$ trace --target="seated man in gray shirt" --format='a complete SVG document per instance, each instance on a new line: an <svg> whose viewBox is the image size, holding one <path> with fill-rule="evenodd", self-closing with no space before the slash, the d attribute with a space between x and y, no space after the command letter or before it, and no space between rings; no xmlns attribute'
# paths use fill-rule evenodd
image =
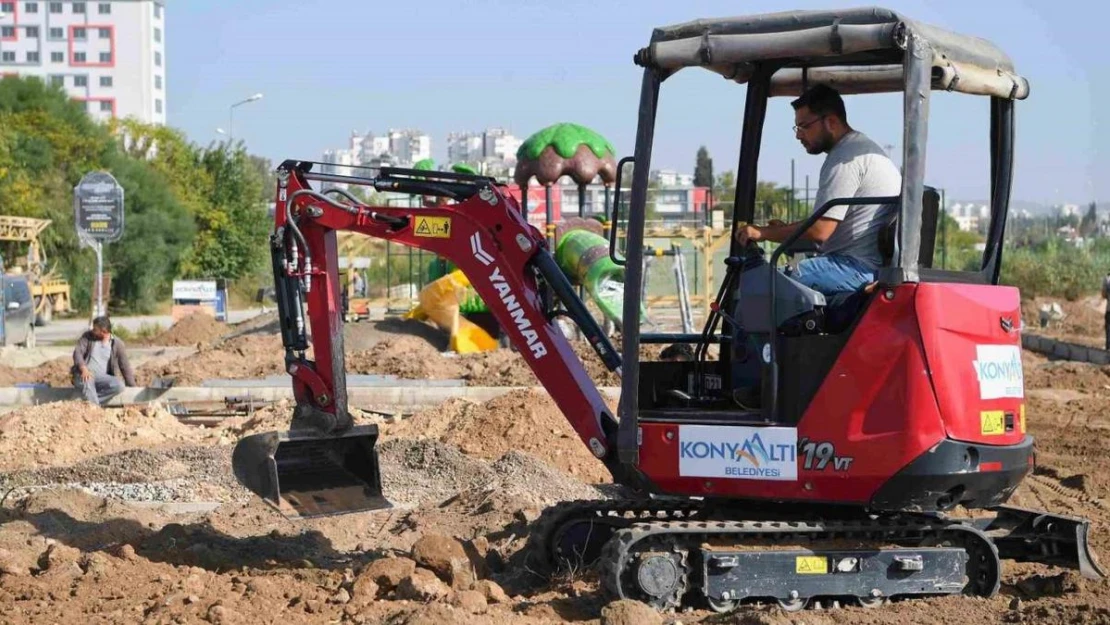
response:
<svg viewBox="0 0 1110 625"><path fill-rule="evenodd" d="M73 352L74 365L71 370L75 387L83 391L85 399L94 404L100 405L121 393L124 386L132 387L136 386L133 371L129 363L123 341L111 335L111 323L108 317L100 316L93 320L91 329L81 336Z"/></svg>
<svg viewBox="0 0 1110 625"><path fill-rule="evenodd" d="M837 91L825 85L817 85L792 102L795 113L795 135L809 154L827 154L821 169L814 209L820 208L827 201L838 198L898 196L901 191L901 174L885 152L873 141L848 125L843 100ZM831 208L800 238L818 243L818 255L801 261L793 278L813 289L828 295L855 291L874 281L882 259L878 244L879 234L897 208L893 205L842 205ZM743 246L749 241L767 240L782 243L803 223L799 221L792 223L773 222L765 226L748 225L737 229L736 238Z"/></svg>

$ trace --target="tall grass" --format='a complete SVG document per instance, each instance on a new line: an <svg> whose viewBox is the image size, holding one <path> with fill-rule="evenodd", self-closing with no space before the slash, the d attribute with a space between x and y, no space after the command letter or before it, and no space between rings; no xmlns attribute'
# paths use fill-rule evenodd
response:
<svg viewBox="0 0 1110 625"><path fill-rule="evenodd" d="M1100 240L1080 249L1060 239L1051 239L1035 246L1021 247L1007 247L1003 251L1002 283L1018 287L1024 297L1030 298L1042 296L1063 298L1069 301L1074 301L1085 295L1099 292L1103 278L1110 270L1110 242Z"/></svg>

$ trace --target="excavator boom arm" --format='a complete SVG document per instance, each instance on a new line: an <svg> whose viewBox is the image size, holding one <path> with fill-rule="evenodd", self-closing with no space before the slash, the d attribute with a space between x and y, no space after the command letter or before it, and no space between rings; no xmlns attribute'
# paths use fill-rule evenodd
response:
<svg viewBox="0 0 1110 625"><path fill-rule="evenodd" d="M287 162L279 170L279 185L272 242L288 370L292 376L297 405L324 417L329 429L338 431L351 426L347 412L336 232L354 232L426 250L449 259L464 272L521 355L593 454L614 470L619 466L611 450L617 422L573 349L544 308L539 277L559 296L579 325L591 326L585 332L609 368L619 369L619 357L559 271L541 233L526 221L516 200L488 178L445 175L447 180L435 180L439 173L382 169L382 176L357 180L374 188L433 193L457 200L425 208L365 206L344 192L317 193L308 185L312 176L303 163ZM311 362L302 356L307 344L297 328L305 329L299 298L306 307L314 358Z"/></svg>

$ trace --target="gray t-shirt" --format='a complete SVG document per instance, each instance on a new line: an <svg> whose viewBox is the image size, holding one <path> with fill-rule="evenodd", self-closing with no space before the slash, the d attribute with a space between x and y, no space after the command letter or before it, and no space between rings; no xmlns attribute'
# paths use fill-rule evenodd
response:
<svg viewBox="0 0 1110 625"><path fill-rule="evenodd" d="M896 196L901 193L901 176L899 170L881 148L864 134L853 130L843 136L828 154L821 168L819 186L814 204L815 210L832 198ZM836 254L854 257L865 262L874 269L883 264L878 245L879 233L897 207L893 205L840 205L832 208L823 216L840 222L831 236L819 247L822 255Z"/></svg>
<svg viewBox="0 0 1110 625"><path fill-rule="evenodd" d="M95 375L104 376L108 376L108 367L111 355L111 342L96 341L92 343L87 368Z"/></svg>

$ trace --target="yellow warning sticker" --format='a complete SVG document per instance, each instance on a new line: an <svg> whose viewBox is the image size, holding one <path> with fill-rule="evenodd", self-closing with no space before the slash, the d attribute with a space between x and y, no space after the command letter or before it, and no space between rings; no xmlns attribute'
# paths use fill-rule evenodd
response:
<svg viewBox="0 0 1110 625"><path fill-rule="evenodd" d="M984 435L1000 435L1005 433L1005 419L1003 411L983 411L981 414L981 433Z"/></svg>
<svg viewBox="0 0 1110 625"><path fill-rule="evenodd" d="M449 238L451 229L451 218L444 217L420 216L416 218L414 229L414 234L419 237L438 238Z"/></svg>
<svg viewBox="0 0 1110 625"><path fill-rule="evenodd" d="M798 556L796 559L796 574L828 574L828 563L827 558L819 556Z"/></svg>
<svg viewBox="0 0 1110 625"><path fill-rule="evenodd" d="M1026 424L1025 407L1024 403L1021 403L1019 411L1019 417L1020 431L1023 435L1026 431Z"/></svg>

